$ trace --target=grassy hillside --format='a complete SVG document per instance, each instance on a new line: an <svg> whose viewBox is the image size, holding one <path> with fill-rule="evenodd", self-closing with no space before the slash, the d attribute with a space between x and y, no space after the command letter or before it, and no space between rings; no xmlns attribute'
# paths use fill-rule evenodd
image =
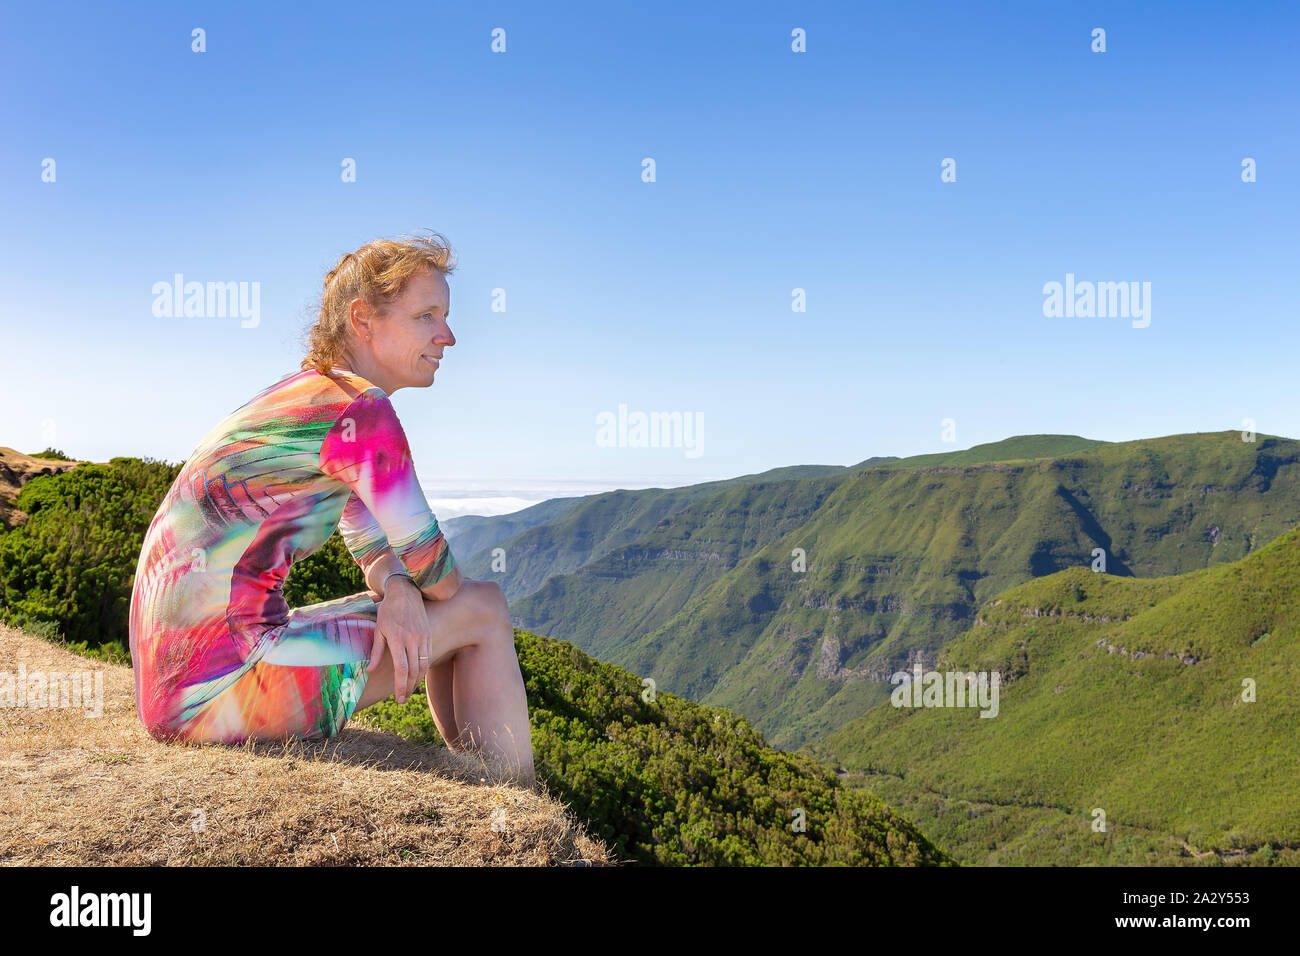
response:
<svg viewBox="0 0 1300 956"><path fill-rule="evenodd" d="M1075 863L1300 862L1300 806L1294 791L1300 776L1300 696L1300 528L1240 560L1177 576L1143 580L1102 575L1077 567L1012 588L983 607L973 627L943 651L935 670L999 671L1013 680L1000 690L999 714L992 720L962 708L896 708L887 702L829 736L812 752L843 764L855 782L906 809L942 848L968 863ZM1094 808L1103 808L1109 826L1104 834L1091 828ZM1256 700L1243 700L1243 681L1254 681Z"/></svg>
<svg viewBox="0 0 1300 956"><path fill-rule="evenodd" d="M888 691L879 681L915 654L932 653L971 625L978 605L1015 584L1073 566L1091 565L1094 548L1104 549L1111 575L1148 576L1178 573L1238 559L1300 520L1300 443L1263 436L1248 444L1234 431L1098 445L1054 459L899 469L886 467L826 478L724 491L682 509L637 539L512 603L516 623L569 640L602 658L656 678L665 689L747 715L774 745L791 748L815 740L865 712ZM806 554L806 571L791 568L795 548ZM1037 450L1029 439L1015 439L1012 452Z"/></svg>

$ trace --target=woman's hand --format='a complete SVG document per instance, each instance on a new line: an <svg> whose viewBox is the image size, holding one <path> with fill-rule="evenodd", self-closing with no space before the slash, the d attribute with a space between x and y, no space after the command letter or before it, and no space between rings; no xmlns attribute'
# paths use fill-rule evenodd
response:
<svg viewBox="0 0 1300 956"><path fill-rule="evenodd" d="M424 677L431 663L432 641L422 593L411 579L402 575L395 575L387 579L387 590L378 605L377 624L368 673L373 672L382 660L383 648L387 646L393 662L395 698L399 704L405 703L417 685Z"/></svg>

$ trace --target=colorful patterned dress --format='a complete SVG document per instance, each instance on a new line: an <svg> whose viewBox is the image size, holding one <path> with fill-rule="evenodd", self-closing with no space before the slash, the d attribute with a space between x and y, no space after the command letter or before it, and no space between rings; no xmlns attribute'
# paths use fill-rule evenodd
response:
<svg viewBox="0 0 1300 956"><path fill-rule="evenodd" d="M249 739L318 738L335 736L353 712L365 682L378 608L368 592L291 610L280 589L291 565L319 549L337 528L363 572L391 548L420 588L435 584L451 571L455 562L414 471L407 439L386 393L348 370L334 368L327 376L310 369L286 376L227 417L196 448L165 497L146 534L137 567L130 610L130 642L139 718L154 738L236 743Z"/></svg>

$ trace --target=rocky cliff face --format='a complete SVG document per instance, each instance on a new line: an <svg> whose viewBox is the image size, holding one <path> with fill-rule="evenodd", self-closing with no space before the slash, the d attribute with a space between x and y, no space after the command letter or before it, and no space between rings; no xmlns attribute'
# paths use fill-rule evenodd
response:
<svg viewBox="0 0 1300 956"><path fill-rule="evenodd" d="M842 648L839 639L831 635L825 635L822 640L817 669L817 677L825 679L853 681L862 680L877 682L888 682L891 676L898 671L910 671L918 665L925 671L932 669L935 662L935 654L924 650L914 649L909 652L905 660L895 659L878 659L870 661L860 668L847 668L842 665Z"/></svg>

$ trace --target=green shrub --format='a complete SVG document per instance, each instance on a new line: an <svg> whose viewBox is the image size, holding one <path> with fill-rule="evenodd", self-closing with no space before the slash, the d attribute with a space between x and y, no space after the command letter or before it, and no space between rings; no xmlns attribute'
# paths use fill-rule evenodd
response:
<svg viewBox="0 0 1300 956"><path fill-rule="evenodd" d="M105 464L87 463L63 474L33 477L22 489L14 503L29 519L0 536L0 606L6 615L18 615L29 622L57 623L67 640L93 648L115 642L125 647L129 641L128 617L133 577L147 527L181 466L163 462L122 457Z"/></svg>
<svg viewBox="0 0 1300 956"><path fill-rule="evenodd" d="M77 460L71 458L63 453L62 451L51 448L47 448L44 450L30 455L29 457L67 461L72 461Z"/></svg>

